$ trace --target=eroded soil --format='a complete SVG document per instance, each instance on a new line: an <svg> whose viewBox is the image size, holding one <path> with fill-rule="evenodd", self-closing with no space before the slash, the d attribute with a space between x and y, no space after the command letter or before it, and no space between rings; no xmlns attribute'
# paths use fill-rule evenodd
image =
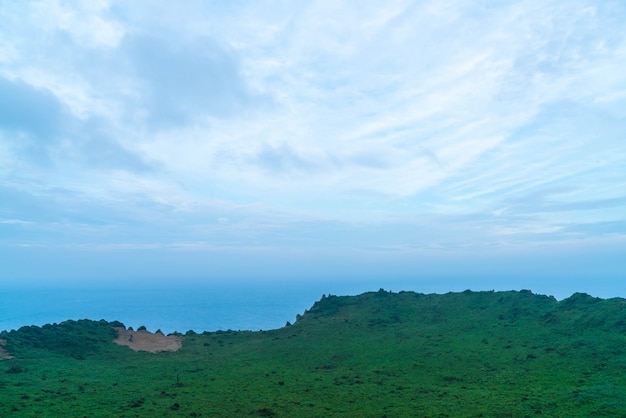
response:
<svg viewBox="0 0 626 418"><path fill-rule="evenodd" d="M119 345L127 346L135 351L146 351L154 353L168 351L178 351L182 346L182 337L178 336L166 336L159 332L155 333L152 333L146 330L141 330L135 331L126 329L123 327L116 327L115 329L119 336L113 341Z"/></svg>

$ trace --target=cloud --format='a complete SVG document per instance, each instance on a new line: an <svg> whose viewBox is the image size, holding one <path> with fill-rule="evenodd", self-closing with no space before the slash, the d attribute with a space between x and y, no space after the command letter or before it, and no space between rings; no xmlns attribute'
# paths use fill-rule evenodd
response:
<svg viewBox="0 0 626 418"><path fill-rule="evenodd" d="M115 47L123 37L124 33L120 24L108 16L110 6L107 0L98 0L70 5L61 3L57 0L44 0L33 3L32 10L32 16L44 30L64 32L70 35L72 39L76 44L85 46L89 48L108 48Z"/></svg>
<svg viewBox="0 0 626 418"><path fill-rule="evenodd" d="M23 225L28 224L31 222L18 219L1 219L0 222L0 224L12 224Z"/></svg>
<svg viewBox="0 0 626 418"><path fill-rule="evenodd" d="M149 161L140 154L124 147L114 136L119 133L114 129L110 129L106 121L94 119L90 119L82 122L77 130L72 133L72 141L60 149L74 156L81 163L93 169L103 169L107 170L118 169L134 172L147 172L156 169L159 165ZM63 155L57 155L58 159L62 159Z"/></svg>
<svg viewBox="0 0 626 418"><path fill-rule="evenodd" d="M240 73L238 61L235 54L208 38L186 41L162 39L154 36L127 36L124 42L123 49L133 64L133 74L143 99L142 103L149 115L148 124L153 127L185 125L209 116L224 117L232 116L236 112L243 112L250 105L261 98L249 91Z"/></svg>
<svg viewBox="0 0 626 418"><path fill-rule="evenodd" d="M126 149L111 137L116 131L107 126L106 121L97 121L94 117L83 121L71 114L66 106L49 90L34 87L20 80L11 81L0 77L0 129L5 131L5 140L13 144L12 150L24 160L31 160L37 163L67 164L70 160L83 166L107 168L120 168L132 170L146 170L150 167L141 157ZM26 133L27 137L19 136Z"/></svg>
<svg viewBox="0 0 626 418"><path fill-rule="evenodd" d="M276 147L264 144L261 150L254 156L253 161L264 169L276 174L287 173L297 171L306 171L308 172L315 169L315 164L306 160L300 156L286 144Z"/></svg>
<svg viewBox="0 0 626 418"><path fill-rule="evenodd" d="M0 76L0 129L16 132L26 132L40 140L46 140L59 134L64 117L65 110L63 105L53 93L46 89L36 87L18 79L11 80Z"/></svg>

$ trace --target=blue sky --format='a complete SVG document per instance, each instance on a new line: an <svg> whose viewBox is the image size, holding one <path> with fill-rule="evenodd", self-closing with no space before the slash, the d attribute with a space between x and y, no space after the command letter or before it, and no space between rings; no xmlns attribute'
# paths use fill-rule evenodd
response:
<svg viewBox="0 0 626 418"><path fill-rule="evenodd" d="M438 283L441 291L463 288L526 288L626 296L626 150L626 4L622 1L387 1L383 2L201 1L44 1L1 2L0 19L0 278L4 283L73 281L86 283L197 280L376 280Z"/></svg>

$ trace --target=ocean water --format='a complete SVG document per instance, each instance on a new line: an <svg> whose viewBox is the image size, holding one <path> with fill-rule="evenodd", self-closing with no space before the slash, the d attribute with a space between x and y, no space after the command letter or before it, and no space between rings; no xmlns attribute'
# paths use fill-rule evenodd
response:
<svg viewBox="0 0 626 418"><path fill-rule="evenodd" d="M165 333L193 331L197 332L223 330L267 330L282 327L288 321L293 322L297 314L301 314L324 294L351 295L381 288L374 283L338 283L324 282L255 284L234 282L230 283L171 286L116 288L18 288L0 289L0 330L13 330L28 325L40 326L49 323L58 323L69 319L116 320L136 329L141 325L152 331L159 329Z"/></svg>

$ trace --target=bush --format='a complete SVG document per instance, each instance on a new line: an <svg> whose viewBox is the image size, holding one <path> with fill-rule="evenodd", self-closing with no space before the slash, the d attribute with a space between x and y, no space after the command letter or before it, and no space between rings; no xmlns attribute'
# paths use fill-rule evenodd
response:
<svg viewBox="0 0 626 418"><path fill-rule="evenodd" d="M13 374L21 373L24 372L24 369L20 366L16 363L18 362L13 361L10 366L6 373Z"/></svg>

